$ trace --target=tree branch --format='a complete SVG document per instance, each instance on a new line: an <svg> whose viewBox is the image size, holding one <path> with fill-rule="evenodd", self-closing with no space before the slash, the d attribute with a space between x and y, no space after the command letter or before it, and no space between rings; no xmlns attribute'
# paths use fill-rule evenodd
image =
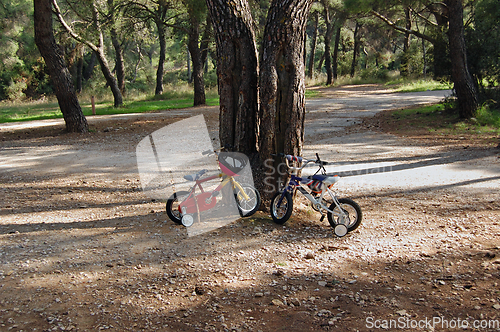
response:
<svg viewBox="0 0 500 332"><path fill-rule="evenodd" d="M62 15L59 7L56 1L57 0L52 0L53 8L54 6L54 11L58 19L61 24L70 35L77 41L86 45L90 48L95 52L99 52L99 48L92 43L88 41L81 37L73 31L73 30L65 21Z"/></svg>
<svg viewBox="0 0 500 332"><path fill-rule="evenodd" d="M418 17L422 19L429 24L433 26L438 27L439 25L435 22L432 21L428 18L424 16L419 12L415 11L412 7L411 9Z"/></svg>
<svg viewBox="0 0 500 332"><path fill-rule="evenodd" d="M388 25L397 31L414 35L418 37L428 41L434 44L438 41L431 37L421 33L420 32L415 30L409 29L399 26L381 14L373 10L372 9L371 13L382 20Z"/></svg>

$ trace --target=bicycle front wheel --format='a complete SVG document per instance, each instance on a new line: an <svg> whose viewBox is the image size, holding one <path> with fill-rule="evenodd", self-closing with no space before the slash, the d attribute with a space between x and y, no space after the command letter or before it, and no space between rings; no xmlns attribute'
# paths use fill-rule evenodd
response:
<svg viewBox="0 0 500 332"><path fill-rule="evenodd" d="M250 186L241 186L241 187L248 198L247 200L242 193L240 188L236 187L234 196L236 201L240 216L243 217L247 217L253 215L257 211L261 204L261 199L260 194L258 190Z"/></svg>
<svg viewBox="0 0 500 332"><path fill-rule="evenodd" d="M332 203L329 209L335 212L338 215L335 215L329 212L327 214L330 225L334 228L338 225L342 223L347 227L347 231L349 232L353 231L358 228L361 223L362 218L362 214L361 209L357 203L351 199L347 198L338 199L339 204L343 212L345 217L342 216L339 209L335 203Z"/></svg>
<svg viewBox="0 0 500 332"><path fill-rule="evenodd" d="M287 191L285 192L277 192L273 197L271 201L271 205L270 210L273 221L278 224L284 224L290 217L292 213L293 207L293 200L291 194Z"/></svg>

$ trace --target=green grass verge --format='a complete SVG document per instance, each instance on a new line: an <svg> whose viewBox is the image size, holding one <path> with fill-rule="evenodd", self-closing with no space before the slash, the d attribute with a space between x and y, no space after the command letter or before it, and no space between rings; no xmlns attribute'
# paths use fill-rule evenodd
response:
<svg viewBox="0 0 500 332"><path fill-rule="evenodd" d="M165 110L189 108L193 106L193 100L192 93L187 93L175 91L170 92L168 91L160 96L153 96L146 100L133 100L125 101L123 106L116 108L113 106L113 102L107 101L96 103L96 115L120 114L152 112ZM47 119L62 118L62 114L57 103L53 102L51 103L30 103L14 104L8 103L0 104L0 123L37 120ZM214 106L219 105L219 100L217 95L213 93L207 93L207 97L206 102L208 106ZM84 116L90 116L92 113L92 108L90 102L80 102ZM314 91L306 90L306 98L315 98L320 97L320 92Z"/></svg>
<svg viewBox="0 0 500 332"><path fill-rule="evenodd" d="M96 103L96 115L118 114L151 112L163 110L189 108L193 105L193 98L181 98L183 99L159 100L126 101L122 107L114 108L112 102L104 102ZM36 120L47 119L62 118L62 114L57 103L25 103L18 105L8 104L0 105L0 123ZM90 103L81 103L82 110L84 115L88 116L92 114L92 108ZM206 102L208 106L218 105L218 98L207 98Z"/></svg>
<svg viewBox="0 0 500 332"><path fill-rule="evenodd" d="M481 107L477 112L476 117L468 120L460 119L457 111L448 109L447 110L444 104L436 104L438 105L426 106L417 108L398 110L392 112L392 117L398 124L399 130L404 130L409 127L414 128L424 128L431 132L448 135L455 135L476 133L477 134L500 134L500 110L490 108L486 106Z"/></svg>
<svg viewBox="0 0 500 332"><path fill-rule="evenodd" d="M397 80L386 83L387 86L395 86L394 89L395 92L413 92L430 91L443 90L447 90L452 88L452 84L445 82L440 82L432 80L421 80L405 82L406 81Z"/></svg>

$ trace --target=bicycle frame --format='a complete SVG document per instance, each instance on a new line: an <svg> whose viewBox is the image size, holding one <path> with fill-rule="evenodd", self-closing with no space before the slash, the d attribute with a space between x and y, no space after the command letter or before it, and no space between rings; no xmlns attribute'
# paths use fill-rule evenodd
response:
<svg viewBox="0 0 500 332"><path fill-rule="evenodd" d="M278 207L281 205L286 191L293 195L295 188L303 195L313 204L313 208L320 212L323 220L324 216L324 212L321 210L325 210L337 216L344 216L343 210L341 209L337 198L333 191L327 186L324 186L319 195L315 197L301 184L308 182L310 179L305 179L297 176L298 171L302 170L308 164L316 161L310 160L304 160L305 164L300 167L294 167L289 165L288 159L285 158L287 167L291 170L291 177L278 202ZM341 213L330 210L329 207L323 204L323 199L326 193L328 193L332 199L338 209ZM304 161L300 160L300 164ZM323 167L321 163L320 168Z"/></svg>
<svg viewBox="0 0 500 332"><path fill-rule="evenodd" d="M221 172L219 174L196 180L192 188L189 190L190 194L184 201L179 204L179 209L182 215L195 213L208 210L212 208L216 205L217 201L216 197L221 190L223 188L229 183L231 183L233 190L237 188L245 200L251 199L245 192L240 184L235 180L233 176L229 176ZM218 178L223 178L222 182L212 191L205 191L202 185L204 183ZM195 195L197 186L201 192Z"/></svg>

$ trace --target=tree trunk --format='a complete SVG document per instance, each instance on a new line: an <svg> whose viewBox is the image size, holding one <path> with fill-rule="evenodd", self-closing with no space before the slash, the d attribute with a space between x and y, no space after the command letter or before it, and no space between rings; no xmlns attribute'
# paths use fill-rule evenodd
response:
<svg viewBox="0 0 500 332"><path fill-rule="evenodd" d="M217 67L218 87L220 99L220 113L219 117L220 127L219 135L221 146L230 145L237 151L250 155L256 153L257 125L256 118L258 110L257 84L258 80L258 68L257 51L253 27L253 22L247 0L206 0L215 33L215 37L217 49Z"/></svg>
<svg viewBox="0 0 500 332"><path fill-rule="evenodd" d="M333 82L332 60L331 57L331 49L330 45L334 30L332 25L328 3L327 1L323 1L324 11L324 18L326 26L326 29L324 37L325 50L324 51L325 67L327 75L327 79L326 84L330 86Z"/></svg>
<svg viewBox="0 0 500 332"><path fill-rule="evenodd" d="M195 19L191 19L191 26L189 30L188 39L188 49L191 56L192 61L193 65L193 72L192 77L194 84L194 106L203 105L206 103L205 96L205 92L203 70L203 63L201 51L199 45L199 23Z"/></svg>
<svg viewBox="0 0 500 332"><path fill-rule="evenodd" d="M83 79L86 81L88 81L92 76L94 70L97 57L96 53L93 51L91 51L91 56L89 61L84 71L83 72Z"/></svg>
<svg viewBox="0 0 500 332"><path fill-rule="evenodd" d="M404 8L406 20L406 28L408 32L405 32L404 36L403 51L403 55L401 60L400 73L403 76L408 76L409 72L408 63L409 65L409 54L410 44L411 38L410 40L411 35L409 32L412 28L412 23L410 10L409 6Z"/></svg>
<svg viewBox="0 0 500 332"><path fill-rule="evenodd" d="M45 61L53 83L57 99L66 124L66 130L69 132L88 132L88 124L79 104L74 87L71 76L57 45L53 34L52 19L52 7L51 0L34 0L34 19L35 41L39 50Z"/></svg>
<svg viewBox="0 0 500 332"><path fill-rule="evenodd" d="M338 77L338 57L339 47L341 35L341 29L342 27L339 21L339 25L337 29L334 45L333 57L332 62L332 66L333 78L336 80Z"/></svg>
<svg viewBox="0 0 500 332"><path fill-rule="evenodd" d="M357 56L359 52L359 48L360 42L358 37L358 33L360 26L358 22L356 22L354 33L354 44L353 57L351 67L351 74L350 72L351 77L354 77L357 64Z"/></svg>
<svg viewBox="0 0 500 332"><path fill-rule="evenodd" d="M305 71L303 58L307 17L312 0L274 0L269 10L264 36L264 42L261 66L260 87L260 106L259 148L261 161L272 160L271 154L282 153L301 156L304 138L305 98ZM277 190L279 181L277 171L265 179L265 186L261 192L264 199L269 199L273 192ZM276 169L280 160L274 160Z"/></svg>
<svg viewBox="0 0 500 332"><path fill-rule="evenodd" d="M164 64L166 56L166 49L165 30L165 26L163 22L159 19L155 21L157 28L158 32L158 36L160 47L159 59L156 77L156 84L155 95L161 95L163 92L163 84Z"/></svg>
<svg viewBox="0 0 500 332"><path fill-rule="evenodd" d="M76 91L77 93L81 93L82 89L83 79L83 65L84 61L83 56L83 47L82 45L77 63L77 68L76 87Z"/></svg>
<svg viewBox="0 0 500 332"><path fill-rule="evenodd" d="M206 24L204 32L202 38L201 47L200 45L201 53L201 59L204 69L204 73L208 73L208 54L210 39L212 35L212 27L209 15L207 15Z"/></svg>
<svg viewBox="0 0 500 332"><path fill-rule="evenodd" d="M104 51L100 48L98 55L98 61L101 67L101 70L112 92L114 99L114 107L120 107L123 103L123 99L118 83L116 79L113 75L106 58Z"/></svg>
<svg viewBox="0 0 500 332"><path fill-rule="evenodd" d="M309 60L308 69L308 77L311 78L313 77L314 69L314 61L315 57L317 40L318 26L319 16L318 12L314 12L314 20L313 33L311 43L311 47Z"/></svg>
<svg viewBox="0 0 500 332"><path fill-rule="evenodd" d="M448 8L449 26L448 32L452 74L452 77L458 101L459 113L462 118L470 118L474 116L478 106L478 102L477 91L467 65L466 46L464 37L463 16L463 8L461 0L444 0Z"/></svg>
<svg viewBox="0 0 500 332"><path fill-rule="evenodd" d="M321 72L321 68L322 69L325 58L325 54L323 51L323 54L322 54L317 67L317 71L320 72Z"/></svg>
<svg viewBox="0 0 500 332"><path fill-rule="evenodd" d="M118 35L116 31L115 24L115 11L114 0L108 0L108 4L109 16L111 21L111 25L110 34L112 43L115 53L115 61L116 77L119 89L122 95L125 94L125 70L124 65L123 50L121 44L118 39Z"/></svg>

